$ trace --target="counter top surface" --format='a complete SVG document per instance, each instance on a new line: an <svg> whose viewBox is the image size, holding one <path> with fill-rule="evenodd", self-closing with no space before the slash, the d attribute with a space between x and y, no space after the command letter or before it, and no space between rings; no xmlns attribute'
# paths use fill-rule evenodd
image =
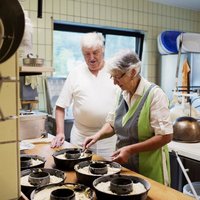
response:
<svg viewBox="0 0 200 200"><path fill-rule="evenodd" d="M168 144L169 150L170 151L175 150L178 154L179 155L189 158L199 161L200 161L200 142L196 143L188 143L172 141Z"/></svg>
<svg viewBox="0 0 200 200"><path fill-rule="evenodd" d="M146 200L190 200L194 199L184 194L169 187L167 187L161 184L143 176L127 169L126 168L122 168L121 174L127 175L131 175L140 177L146 180L151 184L151 188L148 193L148 196ZM34 145L36 146L32 149L25 150L21 151L21 154L38 155L46 158L45 168L56 168L53 158L52 154L56 151L60 150L64 148L69 148L74 147L73 145L67 142L65 142L63 146L61 148L57 148L53 149L51 148L49 143L39 143ZM71 183L76 183L77 181L76 175L75 171L66 171L66 178L67 176L66 182ZM93 155L93 160L97 160L102 158L96 155Z"/></svg>

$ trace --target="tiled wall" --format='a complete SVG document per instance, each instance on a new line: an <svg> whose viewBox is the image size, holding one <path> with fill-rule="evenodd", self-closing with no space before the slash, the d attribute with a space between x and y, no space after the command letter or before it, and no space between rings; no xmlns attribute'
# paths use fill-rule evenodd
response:
<svg viewBox="0 0 200 200"><path fill-rule="evenodd" d="M115 27L141 30L145 32L145 39L143 57L143 75L151 81L156 81L157 77L156 77L158 55L157 44L157 36L161 31L170 29L173 30L179 30L189 32L200 32L200 12L154 3L146 0L43 0L43 19L37 19L37 0L23 0L22 4L25 10L29 11L29 15L34 25L34 34L33 38L34 48L34 52L46 59L46 65L52 65L52 19L58 20L62 20L81 23ZM40 96L42 99L42 90ZM41 103L40 107L42 107Z"/></svg>
<svg viewBox="0 0 200 200"><path fill-rule="evenodd" d="M82 23L133 29L141 30L145 32L145 40L143 58L143 73L145 77L152 81L156 80L157 61L158 53L156 40L158 33L164 30L172 29L190 32L200 32L200 12L189 10L153 3L146 0L43 0L43 19L37 19L37 0L20 0L21 3L25 10L27 10L34 26L33 42L34 46L34 53L46 59L46 65L52 65L52 19L63 20ZM18 119L14 119L8 121L0 122L0 158L1 162L0 169L0 189L1 199L17 199L20 190L19 179L19 149L17 140L18 136ZM13 82L11 83L5 83L0 88L0 106L6 116L13 115L17 115L19 109L17 101L18 99L18 85ZM15 55L10 60L0 65L1 76L8 76L17 77L18 73ZM45 110L45 101L40 101L40 108ZM45 98L41 89L39 94L41 98Z"/></svg>
<svg viewBox="0 0 200 200"><path fill-rule="evenodd" d="M143 57L143 75L151 81L157 81L156 72L158 67L157 62L159 54L157 48L157 36L161 31L170 29L173 30L179 30L189 32L200 32L200 12L164 5L155 3L145 0L43 0L43 19L37 19L37 0L23 0L21 4L23 5L24 9L28 11L34 26L34 33L33 37L34 49L34 53L36 53L40 56L46 59L46 65L52 65L52 19L59 20L65 20L65 21L114 27L141 30L145 32L145 39ZM40 109L46 105L40 101ZM42 90L39 98L43 98Z"/></svg>

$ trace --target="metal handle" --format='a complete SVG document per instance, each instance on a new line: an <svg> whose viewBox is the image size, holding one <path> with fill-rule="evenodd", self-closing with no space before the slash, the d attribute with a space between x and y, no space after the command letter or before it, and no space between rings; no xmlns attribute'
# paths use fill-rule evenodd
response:
<svg viewBox="0 0 200 200"><path fill-rule="evenodd" d="M185 177L188 183L189 184L193 194L196 200L199 200L199 198L194 188L188 175L187 172L184 167L180 158L179 157L177 152L173 151L175 154L178 162Z"/></svg>
<svg viewBox="0 0 200 200"><path fill-rule="evenodd" d="M182 48L183 38L182 32L180 36L179 46L178 57L177 61L176 76L175 87L177 90L178 84L178 77L180 62L181 52Z"/></svg>

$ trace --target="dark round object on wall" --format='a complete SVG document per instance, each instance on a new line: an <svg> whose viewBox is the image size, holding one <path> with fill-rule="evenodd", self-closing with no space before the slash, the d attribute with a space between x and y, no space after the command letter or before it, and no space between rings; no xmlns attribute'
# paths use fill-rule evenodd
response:
<svg viewBox="0 0 200 200"><path fill-rule="evenodd" d="M5 1L0 1L0 63L4 62L8 59L15 53L21 42L23 37L25 25L25 22L24 13L20 4L18 0L7 0Z"/></svg>

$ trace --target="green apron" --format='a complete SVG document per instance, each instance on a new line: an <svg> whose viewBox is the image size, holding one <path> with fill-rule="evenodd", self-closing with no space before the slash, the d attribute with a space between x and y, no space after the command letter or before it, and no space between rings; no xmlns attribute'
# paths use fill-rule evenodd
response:
<svg viewBox="0 0 200 200"><path fill-rule="evenodd" d="M131 108L128 109L128 106L122 96L119 99L119 105L116 111L114 127L115 132L117 136L117 143L116 145L117 149L129 145L135 144L146 140L154 136L154 132L151 131L150 124L150 108L152 93L151 91L157 87L159 87L153 84L145 90L143 96L138 99ZM170 180L169 155L167 145L156 150L151 151L141 152L139 154L135 154L130 157L127 163L123 164L123 166L141 174L163 184L168 185L170 184Z"/></svg>

